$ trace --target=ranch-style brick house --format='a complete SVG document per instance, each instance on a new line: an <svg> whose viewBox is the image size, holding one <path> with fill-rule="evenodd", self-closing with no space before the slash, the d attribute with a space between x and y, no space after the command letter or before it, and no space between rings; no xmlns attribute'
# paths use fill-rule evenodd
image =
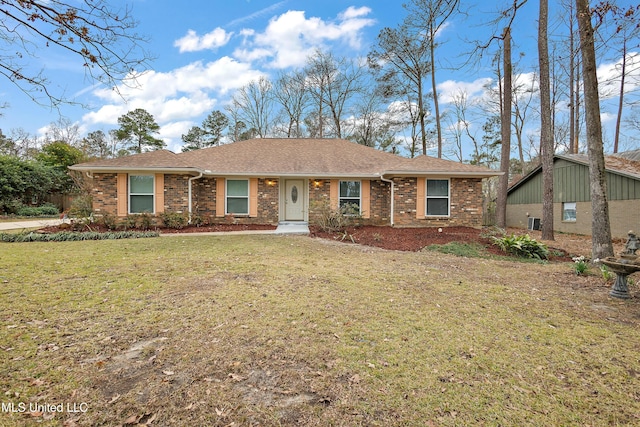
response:
<svg viewBox="0 0 640 427"><path fill-rule="evenodd" d="M120 217L146 212L156 215L171 212L196 215L210 223L234 221L240 223L277 224L283 222L314 222L314 207L324 202L335 208L348 203L358 206L363 224L413 227L436 226L458 226L481 227L483 214L482 180L501 173L486 168L424 156L410 159L340 139L252 139L178 154L163 150L73 165L70 169L84 172L92 181L93 210L96 216L108 214Z"/></svg>

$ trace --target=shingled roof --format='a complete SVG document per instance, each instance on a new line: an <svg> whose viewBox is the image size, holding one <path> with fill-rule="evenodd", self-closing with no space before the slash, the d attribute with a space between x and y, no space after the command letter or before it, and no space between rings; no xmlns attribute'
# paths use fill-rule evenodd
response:
<svg viewBox="0 0 640 427"><path fill-rule="evenodd" d="M483 167L474 166L452 161L423 156L410 159L341 139L284 139L266 138L246 140L224 145L176 154L165 150L74 165L70 169L92 171L145 170L183 170L207 175L230 176L236 175L273 176L357 177L377 177L383 174L402 175L437 175L487 177L501 174Z"/></svg>

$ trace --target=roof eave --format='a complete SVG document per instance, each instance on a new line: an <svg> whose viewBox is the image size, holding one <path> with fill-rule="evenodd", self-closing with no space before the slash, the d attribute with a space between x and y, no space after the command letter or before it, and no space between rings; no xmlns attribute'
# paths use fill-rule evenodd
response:
<svg viewBox="0 0 640 427"><path fill-rule="evenodd" d="M391 171L386 171L381 175L404 176L431 176L454 177L477 178L486 178L504 175L504 172L497 171L483 172L459 171L426 171L422 170L416 171L399 171L389 170Z"/></svg>
<svg viewBox="0 0 640 427"><path fill-rule="evenodd" d="M327 172L315 172L313 171L301 173L295 172L260 171L252 172L237 172L215 171L205 170L204 172L205 176L236 177L273 177L296 178L317 178L321 179L336 178L378 178L380 175L376 173L349 173Z"/></svg>
<svg viewBox="0 0 640 427"><path fill-rule="evenodd" d="M181 173L203 173L204 171L198 168L194 168L182 167L178 168L164 167L141 167L129 166L125 167L93 166L70 166L69 169L79 171L95 173L119 173L131 171L142 172L158 172Z"/></svg>

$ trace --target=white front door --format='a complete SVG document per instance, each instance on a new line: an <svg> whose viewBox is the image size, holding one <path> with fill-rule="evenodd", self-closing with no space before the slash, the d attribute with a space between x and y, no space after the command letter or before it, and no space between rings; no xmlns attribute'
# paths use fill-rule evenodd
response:
<svg viewBox="0 0 640 427"><path fill-rule="evenodd" d="M285 187L285 220L290 221L304 221L304 199L305 195L304 188L304 180L286 180Z"/></svg>

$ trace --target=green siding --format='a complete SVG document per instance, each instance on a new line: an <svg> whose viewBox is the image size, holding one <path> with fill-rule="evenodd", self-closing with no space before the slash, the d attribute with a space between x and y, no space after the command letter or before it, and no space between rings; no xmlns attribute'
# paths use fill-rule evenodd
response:
<svg viewBox="0 0 640 427"><path fill-rule="evenodd" d="M537 173L526 182L520 186L517 190L510 193L507 198L507 204L519 204L542 203L542 173Z"/></svg>
<svg viewBox="0 0 640 427"><path fill-rule="evenodd" d="M559 159L554 164L554 202L581 202L590 201L588 171L588 167Z"/></svg>
<svg viewBox="0 0 640 427"><path fill-rule="evenodd" d="M589 173L588 166L571 162L563 159L557 159L554 163L554 203L569 202L590 202ZM608 200L627 200L640 199L640 180L610 172L606 172ZM507 204L523 204L542 203L542 174L540 170L526 182L521 185L514 191L510 193L507 200Z"/></svg>

